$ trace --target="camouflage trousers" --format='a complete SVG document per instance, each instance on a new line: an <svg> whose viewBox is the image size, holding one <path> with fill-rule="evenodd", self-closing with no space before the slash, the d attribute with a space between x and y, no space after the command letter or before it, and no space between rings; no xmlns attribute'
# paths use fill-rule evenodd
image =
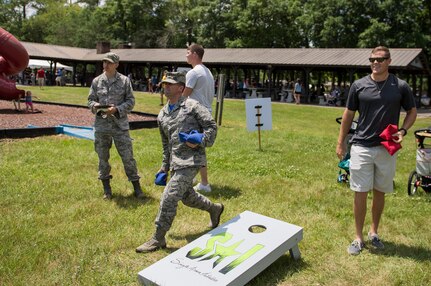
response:
<svg viewBox="0 0 431 286"><path fill-rule="evenodd" d="M203 210L208 211L213 204L208 198L196 192L193 188L193 180L200 168L193 168L188 168L172 171L171 178L166 186L162 195L158 214L155 221L156 227L159 231L167 232L170 228L176 215L179 200L186 206Z"/></svg>
<svg viewBox="0 0 431 286"><path fill-rule="evenodd" d="M112 146L112 142L114 142L116 148L122 160L124 166L125 172L130 182L131 181L135 181L140 179L137 169L137 164L133 156L133 151L132 140L130 137L128 130L122 130L118 129L108 132L105 131L101 132L95 131L95 143L94 143L96 154L97 152L99 160L98 171L98 178L101 180L110 179L111 177L110 173L111 169L109 162L110 154L110 150Z"/></svg>

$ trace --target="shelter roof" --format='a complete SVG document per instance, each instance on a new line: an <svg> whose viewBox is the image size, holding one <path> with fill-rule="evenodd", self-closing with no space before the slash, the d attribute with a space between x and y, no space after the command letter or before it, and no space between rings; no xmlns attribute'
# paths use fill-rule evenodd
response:
<svg viewBox="0 0 431 286"><path fill-rule="evenodd" d="M46 44L25 42L20 42L26 49L30 57L35 59L58 60L58 61L63 60L70 60L81 61L89 54L94 54L96 53L95 49L89 49L72 47L53 45Z"/></svg>
<svg viewBox="0 0 431 286"><path fill-rule="evenodd" d="M371 49L354 49L350 48L344 49L298 48L288 48L282 49L274 48L246 49L242 48L236 49L215 49L207 48L205 52L204 61L207 66L269 66L285 68L321 68L325 69L346 68L369 69L368 59ZM30 58L47 59L61 61L96 62L103 58L103 54L97 54L96 49L89 49L27 42L21 42L28 51ZM111 49L111 51L117 53L122 63L150 63L156 65L186 65L186 49L161 49ZM407 70L420 73L431 74L426 57L421 48L391 48L391 68L401 70Z"/></svg>

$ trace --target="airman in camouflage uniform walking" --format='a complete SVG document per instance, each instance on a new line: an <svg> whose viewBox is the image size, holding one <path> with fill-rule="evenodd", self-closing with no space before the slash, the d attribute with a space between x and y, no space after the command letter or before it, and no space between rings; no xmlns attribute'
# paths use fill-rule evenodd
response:
<svg viewBox="0 0 431 286"><path fill-rule="evenodd" d="M187 206L207 211L210 215L210 227L214 228L218 226L224 208L222 204L212 202L206 197L196 192L193 188L193 179L199 171L202 166L206 165L205 147L211 147L215 140L217 131L216 124L210 113L205 107L195 100L181 96L185 83L185 74L176 72L167 73L166 79L162 81L165 85L165 93L169 102L163 107L158 116L158 123L163 145L163 156L162 165L159 172L171 172L171 177L163 192L159 209L155 222L156 228L155 233L151 239L136 249L137 252L147 252L166 247L165 235L170 228L175 217L179 200Z"/></svg>
<svg viewBox="0 0 431 286"><path fill-rule="evenodd" d="M113 53L108 53L103 59L103 63L104 73L94 79L90 88L88 99L88 105L92 112L96 115L94 127L95 131L95 150L99 158L99 165L98 169L99 177L103 184L105 199L112 199L112 194L110 180L112 177L110 173L111 167L109 163L110 153L110 149L113 141L122 160L127 177L132 182L134 189L134 195L139 198L144 197L139 181L140 177L138 174L136 161L133 156L132 140L129 134L129 124L127 114L131 112L135 104L135 100L131 84L129 78L117 72L117 68L119 64L119 58L117 54Z"/></svg>

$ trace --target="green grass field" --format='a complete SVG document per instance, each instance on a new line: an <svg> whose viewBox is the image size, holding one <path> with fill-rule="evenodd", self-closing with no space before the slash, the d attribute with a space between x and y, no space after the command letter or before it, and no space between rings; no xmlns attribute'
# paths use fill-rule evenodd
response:
<svg viewBox="0 0 431 286"><path fill-rule="evenodd" d="M431 198L423 192L412 198L407 195L408 174L415 169L416 146L412 130L430 126L430 118L420 118L406 137L399 155L395 181L396 189L394 194L388 196L379 232L386 246L384 252L376 253L366 250L356 257L349 256L345 250L355 235L352 211L353 195L347 186L337 183L338 169L335 148L339 127L335 120L344 110L339 108L272 103L273 130L262 132L262 151L259 150L257 132L246 131L245 101L240 100L225 100L222 125L219 129L216 144L208 150L209 176L213 191L208 197L225 205L222 223L248 210L304 227L304 237L299 246L302 256L302 260L296 261L287 253L246 285L431 285ZM207 231L208 215L180 204L177 217L167 237L168 249L149 254L137 254L134 249L148 239L154 231L154 222L163 188L153 185L154 175L160 167L162 151L158 129L143 129L131 131L142 184L147 197L142 203L132 196L132 187L125 176L120 158L113 147L111 154L114 200L103 201L101 184L97 179L97 158L91 141L61 135L28 139L0 140L0 285L137 285L137 273L141 270L195 239ZM33 87L34 94L42 100L86 105L88 88L47 87L42 91ZM136 92L136 110L156 114L159 110L159 95ZM367 213L365 233L368 229L371 215Z"/></svg>

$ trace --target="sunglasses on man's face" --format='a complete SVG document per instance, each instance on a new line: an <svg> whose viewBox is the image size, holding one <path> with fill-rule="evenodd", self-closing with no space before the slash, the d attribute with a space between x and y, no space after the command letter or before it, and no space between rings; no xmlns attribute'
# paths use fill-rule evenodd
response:
<svg viewBox="0 0 431 286"><path fill-rule="evenodd" d="M372 64L373 63L376 61L379 63L381 63L385 61L385 60L389 58L385 57L374 57L376 58L370 57L369 60Z"/></svg>

